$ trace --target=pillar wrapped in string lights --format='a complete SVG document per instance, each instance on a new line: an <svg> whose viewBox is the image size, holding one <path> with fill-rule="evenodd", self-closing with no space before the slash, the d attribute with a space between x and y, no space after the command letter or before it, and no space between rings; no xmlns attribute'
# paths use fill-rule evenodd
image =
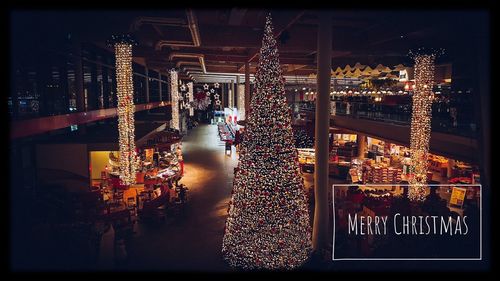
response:
<svg viewBox="0 0 500 281"><path fill-rule="evenodd" d="M193 103L194 99L193 86L193 82L189 82L187 83L188 91L188 96L189 110L189 114L190 116L194 116L194 110Z"/></svg>
<svg viewBox="0 0 500 281"><path fill-rule="evenodd" d="M237 94L238 98L237 101L238 119L239 120L245 120L245 85L243 84L238 84L237 87L238 87Z"/></svg>
<svg viewBox="0 0 500 281"><path fill-rule="evenodd" d="M272 30L271 17L267 16L265 30L255 82L256 88L251 100L251 108L247 117L246 132L240 151L239 161L233 185L233 193L229 207L229 215L227 219L222 248L223 256L231 266L247 269L290 269L298 267L306 261L311 253L312 247L308 208L303 180L299 171L298 155L295 147L291 123L291 112L286 102L284 82L279 61L277 46Z"/></svg>
<svg viewBox="0 0 500 281"><path fill-rule="evenodd" d="M172 104L172 114L171 125L170 127L174 129L180 130L179 106L178 80L178 74L176 70L172 69L171 71L170 69L169 81L170 89Z"/></svg>
<svg viewBox="0 0 500 281"><path fill-rule="evenodd" d="M411 50L409 55L414 61L414 67L415 87L412 99L413 104L412 107L411 133L410 139L411 163L410 171L412 175L409 181L411 185L409 188L408 196L411 201L424 201L426 196L427 172L427 162L431 130L432 106L434 95L432 91L434 82L435 59L444 52L442 49L438 50L420 48L415 50Z"/></svg>
<svg viewBox="0 0 500 281"><path fill-rule="evenodd" d="M132 47L137 43L129 35L120 35L111 37L113 38L107 42L115 48L116 63L117 100L118 104L117 110L118 118L120 169L120 179L124 185L129 185L135 183L137 166L135 139L135 123L134 116L135 108L133 100L133 94L132 57Z"/></svg>

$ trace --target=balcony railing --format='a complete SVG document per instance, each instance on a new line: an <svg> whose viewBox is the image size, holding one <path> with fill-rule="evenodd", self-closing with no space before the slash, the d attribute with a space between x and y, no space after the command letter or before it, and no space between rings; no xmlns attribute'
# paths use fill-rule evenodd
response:
<svg viewBox="0 0 500 281"><path fill-rule="evenodd" d="M353 102L349 103L341 101L336 101L335 112L331 112L332 115L337 115L348 116L354 118L366 119L383 122L390 123L397 125L410 126L411 122L411 104L397 105L378 104ZM455 121L448 112L437 106L433 106L432 119L431 127L433 132L437 132L462 136L471 138L475 138L477 127L470 112L465 113L459 111L457 116L462 117ZM307 112L312 112L316 109L309 104L300 111Z"/></svg>

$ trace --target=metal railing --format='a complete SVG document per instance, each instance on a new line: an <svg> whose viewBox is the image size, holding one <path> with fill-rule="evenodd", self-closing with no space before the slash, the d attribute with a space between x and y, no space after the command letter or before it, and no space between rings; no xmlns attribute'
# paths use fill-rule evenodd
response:
<svg viewBox="0 0 500 281"><path fill-rule="evenodd" d="M411 104L397 105L392 105L354 102L349 103L340 101L336 101L335 112L331 112L332 115L348 116L354 118L365 119L398 125L406 126L410 126L411 122ZM477 127L471 115L463 113L460 120L454 121L448 113L444 113L433 108L431 128L433 132L437 132L462 136L464 137L475 138L476 136ZM306 107L300 110L304 112L312 112L316 109L310 104ZM462 113L458 111L458 116Z"/></svg>

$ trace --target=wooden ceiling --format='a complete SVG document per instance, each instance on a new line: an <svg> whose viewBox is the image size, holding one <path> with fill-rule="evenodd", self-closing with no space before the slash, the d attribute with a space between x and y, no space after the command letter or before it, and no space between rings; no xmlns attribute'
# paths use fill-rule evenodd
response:
<svg viewBox="0 0 500 281"><path fill-rule="evenodd" d="M269 10L232 8L228 9L145 11L92 11L70 12L40 12L35 18L34 22L44 23L44 17L50 17L54 25L105 48L105 40L112 34L128 32L134 34L140 44L134 48L134 59L150 68L164 73L172 67L180 68L180 77L186 79L204 80L216 77L215 73L223 73L225 78L239 74L243 76L245 63L250 62L250 72L254 74L262 39L265 17L268 12L272 12L275 35L279 44L280 62L283 66L285 75L303 77L316 74L317 17L315 11L303 10ZM332 68L343 67L347 64L353 65L357 62L374 66L380 63L391 66L401 63L407 63L407 53L410 48L423 46L447 48L449 54L462 55L475 31L474 21L481 14L464 11L390 11L336 10L331 12L333 24ZM64 14L53 18L57 13ZM32 28L41 28L34 24Z"/></svg>

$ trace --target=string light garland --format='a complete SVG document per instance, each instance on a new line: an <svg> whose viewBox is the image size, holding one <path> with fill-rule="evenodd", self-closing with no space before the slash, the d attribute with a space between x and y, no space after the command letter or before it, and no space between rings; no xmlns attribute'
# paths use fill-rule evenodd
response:
<svg viewBox="0 0 500 281"><path fill-rule="evenodd" d="M115 35L108 41L108 45L113 45L115 50L116 62L116 70L117 92L118 105L117 109L118 117L119 144L120 166L120 179L124 185L129 185L135 183L137 166L137 159L135 141L135 121L134 116L135 108L133 100L132 52L132 47L136 44L135 40L128 35Z"/></svg>
<svg viewBox="0 0 500 281"><path fill-rule="evenodd" d="M189 110L189 114L190 116L194 116L194 110L193 103L194 99L193 88L193 82L188 82L187 84L188 92L188 96Z"/></svg>
<svg viewBox="0 0 500 281"><path fill-rule="evenodd" d="M238 115L238 120L245 120L245 86L244 84L240 84L236 87L238 87L237 97L238 95L237 104Z"/></svg>
<svg viewBox="0 0 500 281"><path fill-rule="evenodd" d="M239 161L233 185L233 192L229 207L229 215L227 219L222 248L223 256L231 266L247 269L290 269L300 266L308 259L312 248L308 209L303 180L299 172L298 157L291 125L291 113L286 101L283 76L280 66L276 41L273 36L271 18L269 14L266 19L265 31L255 80L256 88L251 100L251 107L246 126L246 133L240 151Z"/></svg>
<svg viewBox="0 0 500 281"><path fill-rule="evenodd" d="M233 101L233 93L231 89L229 89L228 92L228 107L230 108L234 108Z"/></svg>
<svg viewBox="0 0 500 281"><path fill-rule="evenodd" d="M431 130L432 104L434 98L432 90L434 82L435 59L440 55L444 53L443 49L436 50L431 49L420 48L409 52L409 56L414 60L414 68L415 86L412 98L412 113L410 142L411 160L410 172L413 174L409 181L411 185L409 188L408 197L411 201L424 201L426 196L428 154Z"/></svg>
<svg viewBox="0 0 500 281"><path fill-rule="evenodd" d="M169 80L172 104L172 116L171 125L170 127L177 130L180 130L179 106L179 102L178 81L178 74L176 70L171 68L169 77L170 81Z"/></svg>

